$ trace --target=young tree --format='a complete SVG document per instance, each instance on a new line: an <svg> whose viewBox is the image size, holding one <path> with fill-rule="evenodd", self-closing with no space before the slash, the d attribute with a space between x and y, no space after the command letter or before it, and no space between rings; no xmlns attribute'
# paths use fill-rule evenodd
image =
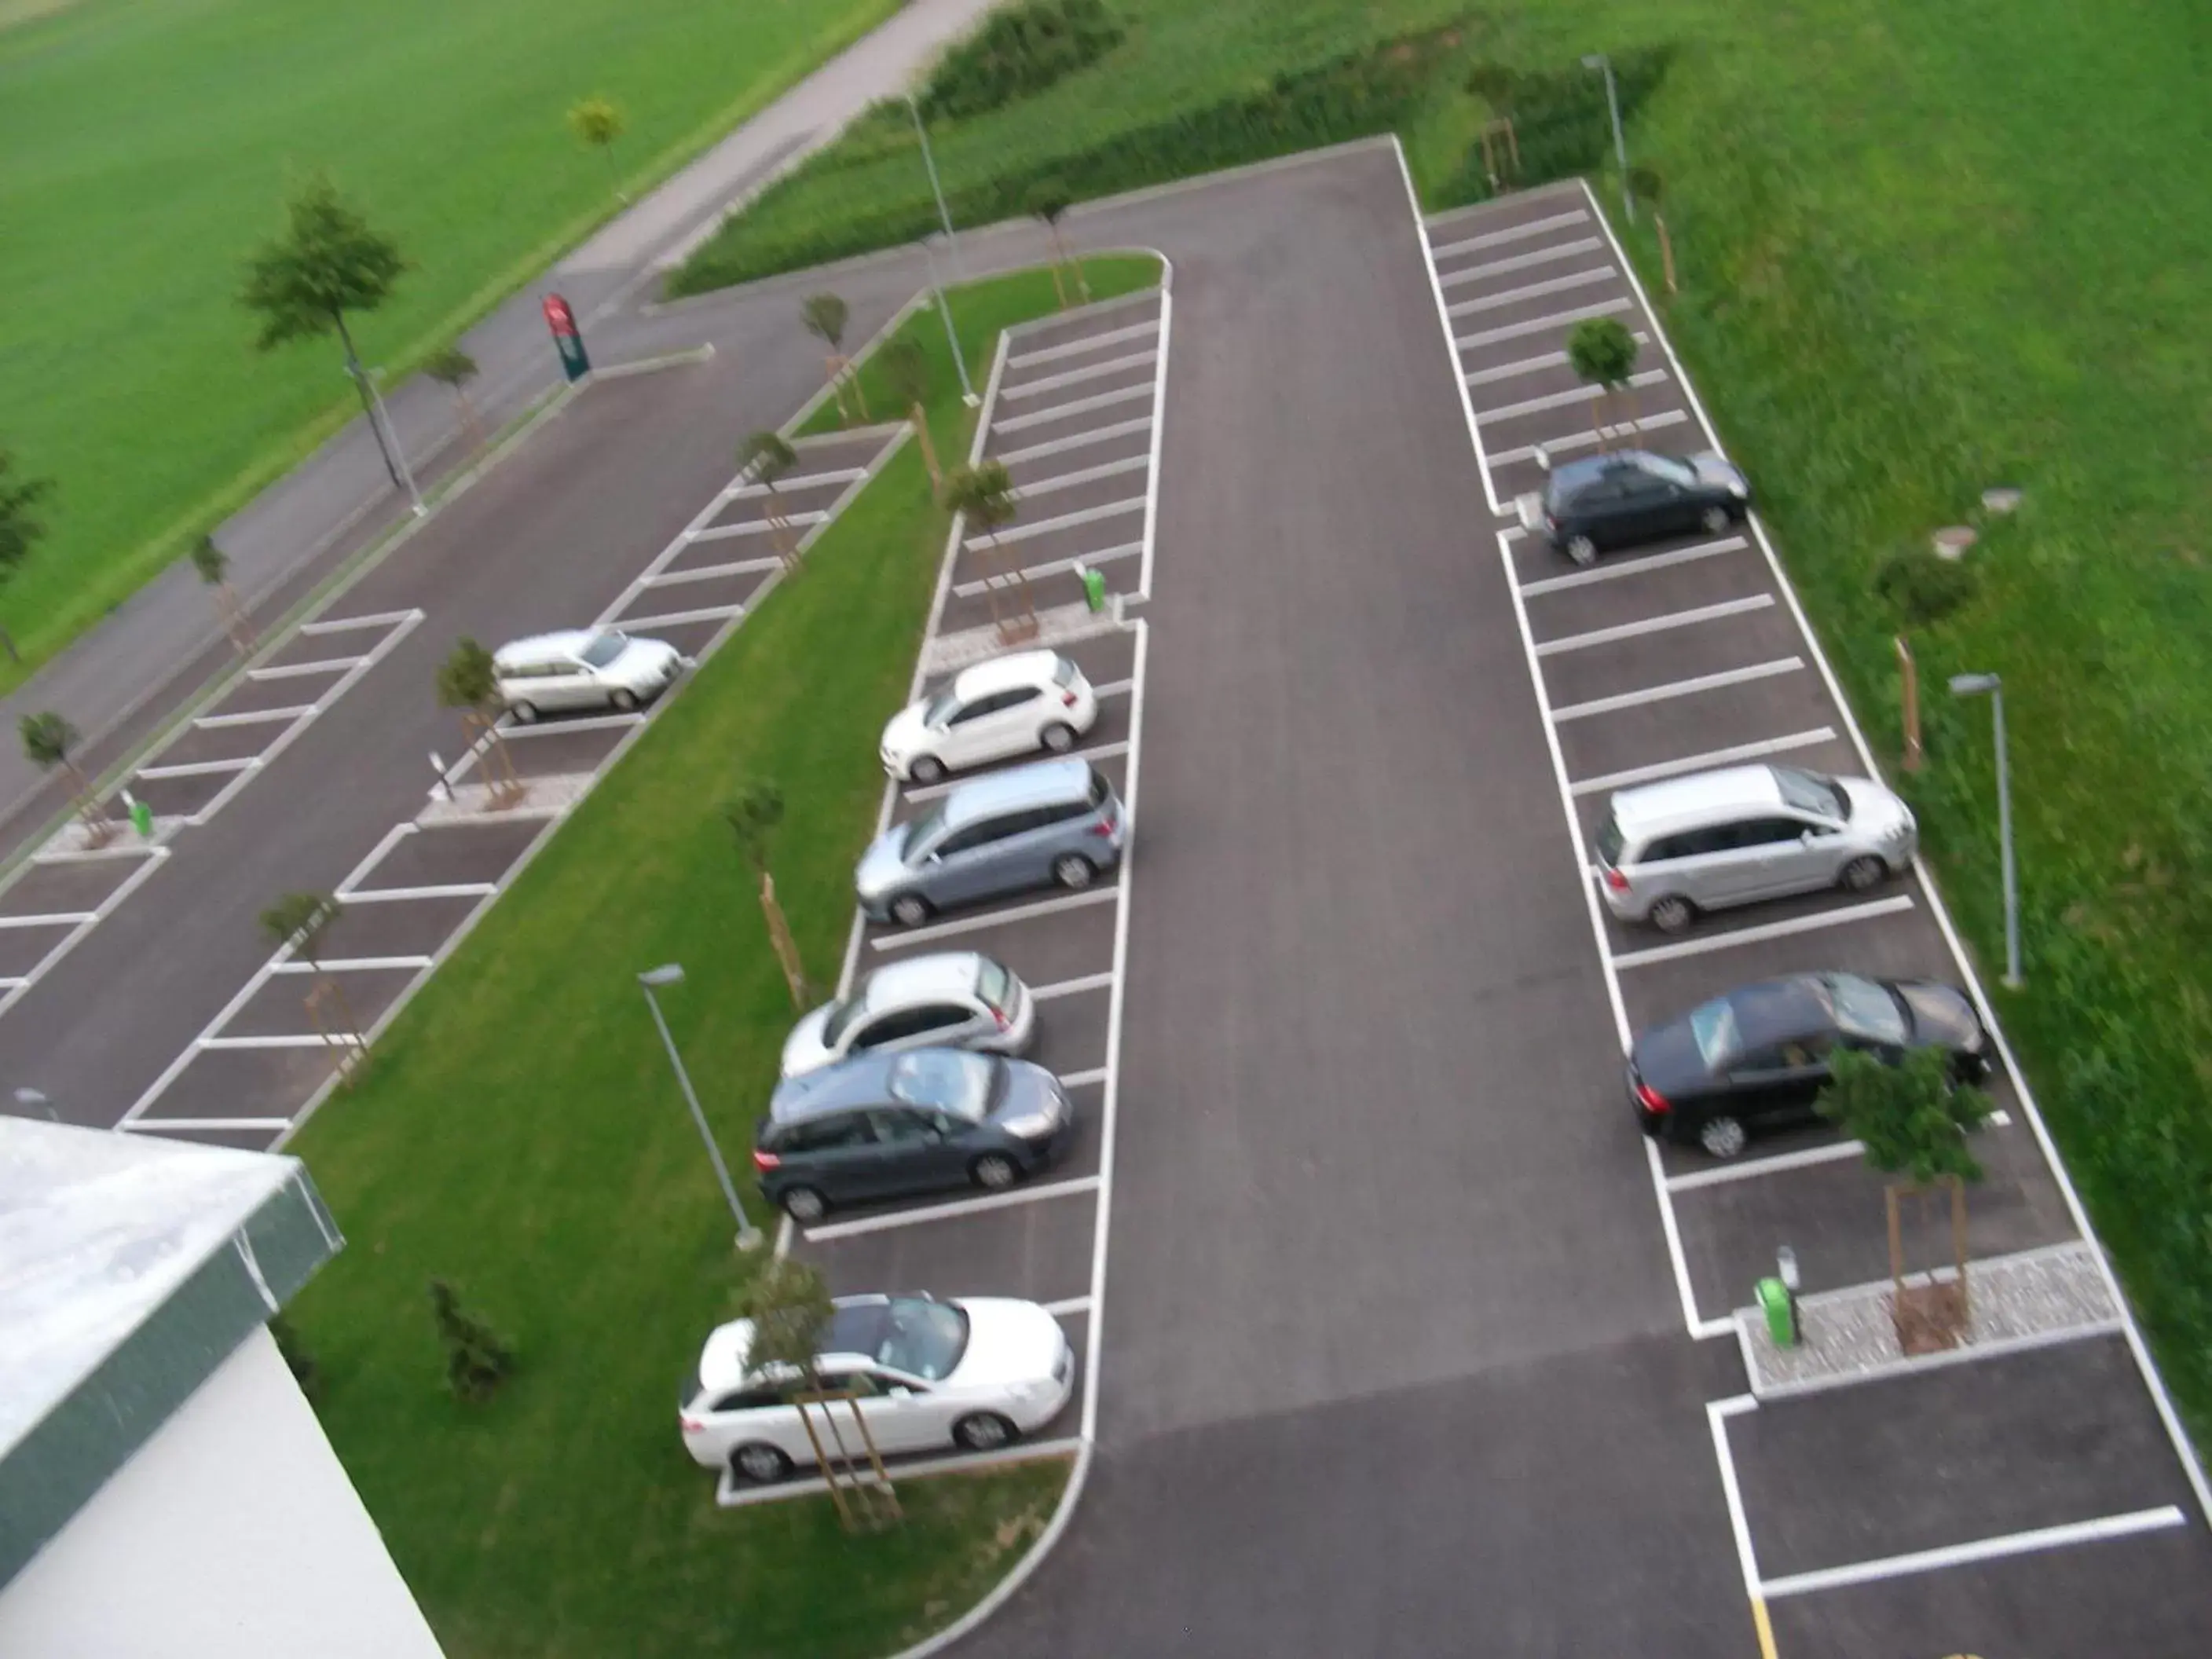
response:
<svg viewBox="0 0 2212 1659"><path fill-rule="evenodd" d="M1650 210L1661 247L1665 285L1669 296L1677 293L1676 270L1669 233L1662 213L1663 180L1658 169L1647 165L1631 167L1626 179L1631 194L1645 203Z"/></svg>
<svg viewBox="0 0 2212 1659"><path fill-rule="evenodd" d="M228 580L229 559L210 535L203 534L189 550L186 557L201 582L210 590L221 623L240 657L249 655L255 643L253 631L235 592Z"/></svg>
<svg viewBox="0 0 2212 1659"><path fill-rule="evenodd" d="M823 341L829 348L827 371L842 418L849 418L846 400L846 387L849 386L863 422L870 418L865 395L857 377L850 374L850 363L842 354L842 343L849 318L846 302L836 294L824 292L808 296L802 303L802 320L808 331Z"/></svg>
<svg viewBox="0 0 2212 1659"><path fill-rule="evenodd" d="M784 802L779 787L773 781L755 778L743 782L722 808L741 856L752 867L759 882L759 900L770 938L795 1007L804 1011L812 999L798 949L778 900L769 865L773 836L784 817Z"/></svg>
<svg viewBox="0 0 2212 1659"><path fill-rule="evenodd" d="M34 509L53 489L52 479L10 477L17 470L12 454L0 447L0 587L4 587L18 572L47 528ZM10 661L21 660L11 632L0 624L0 648L4 648Z"/></svg>
<svg viewBox="0 0 2212 1659"><path fill-rule="evenodd" d="M1571 367L1585 383L1602 392L1607 414L1613 416L1616 430L1620 427L1615 399L1618 394L1630 387L1639 349L1632 332L1616 319L1608 317L1588 319L1577 324L1569 335L1566 349ZM1597 416L1594 397L1594 422L1601 448L1610 448L1606 425Z"/></svg>
<svg viewBox="0 0 2212 1659"><path fill-rule="evenodd" d="M625 117L618 106L605 96L594 95L581 100L567 112L567 121L572 131L582 143L600 152L605 160L611 185L618 200L627 204L629 198L621 188L613 155L613 146L627 128Z"/></svg>
<svg viewBox="0 0 2212 1659"><path fill-rule="evenodd" d="M1820 1116L1863 1145L1869 1166L1887 1175L1904 1176L1885 1185L1894 1293L1893 1316L1907 1352L1950 1345L1967 1314L1965 1186L1983 1177L1966 1138L1988 1118L1992 1106L1982 1090L1954 1080L1949 1056L1939 1048L1910 1050L1896 1065L1859 1052L1838 1049L1832 1060L1831 1077L1815 1103ZM1952 1203L1955 1291L1929 1280L1915 1295L1907 1291L1899 1204L1903 1196L1933 1190L1948 1190Z"/></svg>
<svg viewBox="0 0 2212 1659"><path fill-rule="evenodd" d="M479 373L476 361L456 343L450 343L433 353L423 364L423 372L431 379L447 386L454 397L464 441L472 449L481 443L481 429L475 408L465 388Z"/></svg>
<svg viewBox="0 0 2212 1659"><path fill-rule="evenodd" d="M788 518L785 514L777 483L797 464L797 455L791 445L773 429L762 428L750 434L738 447L739 466L764 489L763 514L775 549L788 569L797 567L798 550Z"/></svg>
<svg viewBox="0 0 2212 1659"><path fill-rule="evenodd" d="M104 845L113 834L113 826L100 811L91 784L74 757L79 734L60 714L50 711L22 716L18 732L26 757L43 772L61 768L70 781L75 805L91 846Z"/></svg>
<svg viewBox="0 0 2212 1659"><path fill-rule="evenodd" d="M367 1052L365 1038L337 981L323 966L324 939L328 929L342 913L340 902L327 893L295 891L285 894L262 912L259 920L264 932L280 950L289 946L295 957L308 965L312 987L304 1003L327 1046L339 1052L339 1074L349 1083Z"/></svg>
<svg viewBox="0 0 2212 1659"><path fill-rule="evenodd" d="M1030 214L1042 222L1047 228L1051 253L1051 269L1057 298L1062 309L1067 305L1067 294L1062 275L1063 268L1070 268L1081 300L1087 303L1091 297L1080 262L1073 258L1066 244L1060 222L1073 203L1072 194L1056 180L1040 181L1030 191L1026 204Z"/></svg>
<svg viewBox="0 0 2212 1659"><path fill-rule="evenodd" d="M918 342L902 337L885 343L876 355L880 372L893 397L908 410L908 419L919 443L933 494L942 488L943 477L929 429L925 407L931 386L927 355Z"/></svg>
<svg viewBox="0 0 2212 1659"><path fill-rule="evenodd" d="M432 1279L428 1290L437 1334L447 1352L447 1382L453 1395L466 1403L481 1404L489 1400L516 1366L512 1348L483 1322L463 1310L451 1285L444 1279Z"/></svg>
<svg viewBox="0 0 2212 1659"><path fill-rule="evenodd" d="M998 533L1016 517L1017 508L1012 480L1003 462L988 459L978 465L958 467L946 476L939 495L944 507L962 515L967 530L981 535L988 564L995 567L988 576L987 592L1002 640L1010 642L1035 635L1038 625L1026 574L1015 571L1010 582L1018 587L1021 610L1011 617L1000 614L1000 591L1010 584Z"/></svg>
<svg viewBox="0 0 2212 1659"><path fill-rule="evenodd" d="M471 744L485 743L485 765L492 775L487 803L494 811L513 805L524 792L498 726L501 702L494 654L473 637L463 636L436 672L436 693L440 706L460 711ZM516 704L517 719L534 720L537 710L526 703Z"/></svg>
<svg viewBox="0 0 2212 1659"><path fill-rule="evenodd" d="M789 1370L810 1378L813 1376L821 1342L834 1312L824 1279L817 1267L784 1255L768 1259L738 1297L738 1316L752 1322L753 1332L747 1356L748 1366L756 1370Z"/></svg>
<svg viewBox="0 0 2212 1659"><path fill-rule="evenodd" d="M286 230L264 245L249 260L240 301L261 319L257 347L265 351L294 340L337 335L395 489L402 486L402 475L374 407L372 391L346 319L349 314L374 313L409 266L394 242L376 231L340 197L329 178L317 174L300 187L288 202Z"/></svg>

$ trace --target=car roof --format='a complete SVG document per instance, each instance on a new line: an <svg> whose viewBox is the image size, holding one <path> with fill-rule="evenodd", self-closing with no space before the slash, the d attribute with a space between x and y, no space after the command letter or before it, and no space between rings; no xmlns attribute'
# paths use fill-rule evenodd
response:
<svg viewBox="0 0 2212 1659"><path fill-rule="evenodd" d="M501 647L495 655L496 661L553 655L574 655L600 634L612 630L596 629L582 629L555 631L516 640Z"/></svg>
<svg viewBox="0 0 2212 1659"><path fill-rule="evenodd" d="M981 959L976 952L934 953L879 967L869 975L863 988L864 1006L871 1009L909 1006L947 995L961 995L974 992L980 974Z"/></svg>
<svg viewBox="0 0 2212 1659"><path fill-rule="evenodd" d="M1569 490L1578 489L1613 471L1626 468L1640 471L1647 470L1650 453L1640 450L1623 450L1559 464L1551 471L1551 482L1558 489Z"/></svg>
<svg viewBox="0 0 2212 1659"><path fill-rule="evenodd" d="M1048 650L1033 650L992 658L963 669L955 678L951 686L963 701L1000 690L1049 680L1060 661L1058 654Z"/></svg>
<svg viewBox="0 0 2212 1659"><path fill-rule="evenodd" d="M1771 1042L1803 1036L1833 1027L1834 1018L1832 998L1823 975L1808 973L1753 983L1731 990L1725 998L1735 1012L1738 1031L1747 1051Z"/></svg>
<svg viewBox="0 0 2212 1659"><path fill-rule="evenodd" d="M1771 766L1753 765L1705 772L1619 791L1611 799L1613 821L1626 838L1632 840L1711 821L1715 817L1747 811L1778 810L1784 805L1779 785Z"/></svg>
<svg viewBox="0 0 2212 1659"><path fill-rule="evenodd" d="M943 820L952 828L1008 811L1047 805L1087 795L1092 770L1088 762L1073 758L1030 763L956 785L942 803Z"/></svg>
<svg viewBox="0 0 2212 1659"><path fill-rule="evenodd" d="M770 1097L769 1119L780 1125L837 1111L872 1107L900 1108L907 1104L892 1093L888 1079L894 1070L922 1056L934 1055L991 1060L993 1056L941 1047L865 1052L825 1067L781 1081Z"/></svg>
<svg viewBox="0 0 2212 1659"><path fill-rule="evenodd" d="M869 1358L879 1350L892 1297L879 1292L832 1298L832 1316L817 1346L817 1357L849 1353ZM698 1366L698 1380L707 1392L723 1392L742 1386L751 1374L748 1364L754 1328L752 1321L741 1319L715 1328L705 1340Z"/></svg>

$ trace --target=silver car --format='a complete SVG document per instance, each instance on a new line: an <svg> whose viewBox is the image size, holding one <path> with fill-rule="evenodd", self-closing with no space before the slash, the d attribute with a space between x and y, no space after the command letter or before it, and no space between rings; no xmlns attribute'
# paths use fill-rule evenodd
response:
<svg viewBox="0 0 2212 1659"><path fill-rule="evenodd" d="M1020 980L1000 962L969 951L923 955L876 969L856 986L850 995L807 1013L787 1039L781 1059L781 1074L788 1079L836 1063L857 1052L948 1046L1016 1055L1027 1051L1035 1026L1035 1002Z"/></svg>
<svg viewBox="0 0 2212 1659"><path fill-rule="evenodd" d="M1760 765L1701 773L1616 793L1595 840L1601 891L1613 915L1673 933L1688 926L1698 913L1836 886L1858 892L1907 870L1916 850L1917 826L1905 803L1881 784L1864 778L1836 778L1790 767Z"/></svg>
<svg viewBox="0 0 2212 1659"><path fill-rule="evenodd" d="M1119 864L1125 832L1123 810L1109 781L1084 760L1073 759L1036 763L994 774L954 787L924 817L891 828L866 850L855 873L860 906L871 919L916 927L939 910L1045 884L1082 890Z"/></svg>

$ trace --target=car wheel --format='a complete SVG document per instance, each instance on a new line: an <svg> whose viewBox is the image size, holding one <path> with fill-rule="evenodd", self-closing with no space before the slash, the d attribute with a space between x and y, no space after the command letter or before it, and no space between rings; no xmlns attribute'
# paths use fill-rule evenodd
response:
<svg viewBox="0 0 2212 1659"><path fill-rule="evenodd" d="M826 1213L828 1204L825 1196L817 1189L809 1187L799 1186L787 1188L779 1200L786 1213L794 1221L805 1224L817 1221Z"/></svg>
<svg viewBox="0 0 2212 1659"><path fill-rule="evenodd" d="M526 701L519 701L510 704L510 713L517 723L526 725L535 724L539 718L539 711L533 704Z"/></svg>
<svg viewBox="0 0 2212 1659"><path fill-rule="evenodd" d="M927 901L915 894L904 894L893 900L889 908L889 913L893 921L902 927L913 927L925 922L933 912Z"/></svg>
<svg viewBox="0 0 2212 1659"><path fill-rule="evenodd" d="M925 755L915 758L908 768L910 781L921 785L933 785L943 780L946 774L946 769L943 763L935 757Z"/></svg>
<svg viewBox="0 0 2212 1659"><path fill-rule="evenodd" d="M617 689L609 698L611 705L617 712L628 713L635 711L640 706L636 695L627 689Z"/></svg>
<svg viewBox="0 0 2212 1659"><path fill-rule="evenodd" d="M974 1413L957 1420L953 1427L953 1437L956 1444L964 1449L977 1452L988 1452L1005 1447L1018 1437L1018 1431L1010 1420L998 1413Z"/></svg>
<svg viewBox="0 0 2212 1659"><path fill-rule="evenodd" d="M988 1153L975 1158L970 1165L970 1176L976 1185L994 1191L1001 1191L1014 1186L1020 1178L1020 1170L1013 1159L1002 1153Z"/></svg>
<svg viewBox="0 0 2212 1659"><path fill-rule="evenodd" d="M730 1465L732 1474L739 1479L758 1484L771 1484L787 1478L793 1469L793 1462L788 1455L775 1446L763 1443L747 1443L734 1449L730 1455Z"/></svg>
<svg viewBox="0 0 2212 1659"><path fill-rule="evenodd" d="M1045 727L1040 735L1041 746L1048 751L1055 754L1066 754L1075 745L1076 735L1073 729L1063 723L1055 722Z"/></svg>
<svg viewBox="0 0 2212 1659"><path fill-rule="evenodd" d="M1698 1133L1699 1144L1709 1155L1720 1159L1734 1158L1743 1152L1747 1143L1747 1133L1742 1122L1734 1116L1720 1115L1707 1120L1700 1127Z"/></svg>
<svg viewBox="0 0 2212 1659"><path fill-rule="evenodd" d="M1703 528L1710 534L1718 535L1728 530L1733 520L1728 510L1720 505L1714 505L1706 508L1702 517Z"/></svg>
<svg viewBox="0 0 2212 1659"><path fill-rule="evenodd" d="M1667 895L1656 901L1647 912L1646 919L1650 925L1662 933L1677 933L1688 927L1696 918L1696 908L1687 899L1677 895Z"/></svg>
<svg viewBox="0 0 2212 1659"><path fill-rule="evenodd" d="M1587 535L1576 535L1568 538L1564 546L1564 552L1569 562L1577 566L1587 567L1595 562L1598 550L1593 539Z"/></svg>
<svg viewBox="0 0 2212 1659"><path fill-rule="evenodd" d="M1097 876L1096 867L1086 859L1078 854L1062 854L1052 865L1052 875L1055 883L1062 888L1078 890L1089 887Z"/></svg>
<svg viewBox="0 0 2212 1659"><path fill-rule="evenodd" d="M1844 866L1839 875L1839 884L1849 892L1863 892L1877 885L1887 873L1887 866L1881 858L1872 855L1864 855L1852 860Z"/></svg>

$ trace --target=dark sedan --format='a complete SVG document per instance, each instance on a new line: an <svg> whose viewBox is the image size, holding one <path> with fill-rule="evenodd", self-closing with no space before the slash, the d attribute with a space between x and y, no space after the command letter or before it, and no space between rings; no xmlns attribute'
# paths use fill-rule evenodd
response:
<svg viewBox="0 0 2212 1659"><path fill-rule="evenodd" d="M1602 550L1699 531L1716 536L1743 520L1751 508L1751 492L1741 471L1717 453L1681 459L1632 449L1565 463L1553 470L1541 495L1522 498L1521 514L1525 529L1542 537L1577 565L1590 565Z"/></svg>
<svg viewBox="0 0 2212 1659"><path fill-rule="evenodd" d="M1815 1098L1829 1076L1828 1057L1838 1047L1862 1050L1893 1063L1910 1049L1936 1047L1952 1055L1954 1074L1961 1081L1978 1081L1990 1073L1989 1041L1970 999L1956 988L1926 980L1878 981L1842 972L1807 974L1741 987L1638 1037L1626 1071L1631 1100L1645 1133L1702 1146L1716 1158L1733 1158L1743 1150L1752 1131L1810 1121Z"/></svg>
<svg viewBox="0 0 2212 1659"><path fill-rule="evenodd" d="M832 1206L965 1185L1002 1190L1044 1167L1064 1152L1074 1133L1073 1109L1065 1089L1049 1072L1026 1061L946 1048L921 1048L899 1053L872 1053L784 1081L772 1096L769 1114L758 1126L753 1158L763 1194L802 1224L817 1219Z"/></svg>

